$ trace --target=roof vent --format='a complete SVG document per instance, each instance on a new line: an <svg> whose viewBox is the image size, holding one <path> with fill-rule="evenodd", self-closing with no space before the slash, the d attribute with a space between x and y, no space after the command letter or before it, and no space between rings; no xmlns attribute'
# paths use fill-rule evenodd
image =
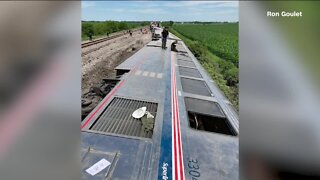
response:
<svg viewBox="0 0 320 180"><path fill-rule="evenodd" d="M104 111L91 127L89 129L94 131L106 133L117 134L122 135L139 137L146 138L151 138L153 133L153 128L149 128L146 130L143 126L141 119L136 119L132 117L132 113L139 108L146 107L146 110L151 113L156 120L157 107L157 103L128 99L123 98L115 97L105 109Z"/></svg>

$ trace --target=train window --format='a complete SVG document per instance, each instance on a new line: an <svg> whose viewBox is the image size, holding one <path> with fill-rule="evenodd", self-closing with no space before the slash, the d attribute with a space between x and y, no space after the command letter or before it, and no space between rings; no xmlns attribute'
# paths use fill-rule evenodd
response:
<svg viewBox="0 0 320 180"><path fill-rule="evenodd" d="M194 98L189 97L185 97L185 104L187 111L195 112L199 114L206 114L210 116L226 117L225 116L225 115L221 109L221 108L218 103L211 101Z"/></svg>
<svg viewBox="0 0 320 180"><path fill-rule="evenodd" d="M225 117L211 116L188 111L188 115L190 127L197 130L201 130L206 131L218 133L229 135L236 136L236 134L232 127L229 123L227 119Z"/></svg>
<svg viewBox="0 0 320 180"><path fill-rule="evenodd" d="M117 69L116 71L116 75L119 76L129 72L131 70L127 69Z"/></svg>
<svg viewBox="0 0 320 180"><path fill-rule="evenodd" d="M211 92L208 88L206 83L204 82L206 81L192 79L188 78L181 78L181 83L183 91L187 93L195 94L205 96L212 96L211 93Z"/></svg>
<svg viewBox="0 0 320 180"><path fill-rule="evenodd" d="M197 69L184 67L179 67L179 71L180 75L185 76L193 77L198 78L202 78L201 74L200 73Z"/></svg>

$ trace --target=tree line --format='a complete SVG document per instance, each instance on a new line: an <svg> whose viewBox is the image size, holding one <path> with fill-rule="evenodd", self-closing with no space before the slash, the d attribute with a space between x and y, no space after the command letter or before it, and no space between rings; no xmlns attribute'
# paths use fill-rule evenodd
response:
<svg viewBox="0 0 320 180"><path fill-rule="evenodd" d="M90 33L91 34L94 36L98 36L105 35L116 32L124 30L126 30L134 28L141 26L144 26L150 24L147 22L129 22L109 21L105 21L101 22L95 21L82 21L82 37L89 37Z"/></svg>

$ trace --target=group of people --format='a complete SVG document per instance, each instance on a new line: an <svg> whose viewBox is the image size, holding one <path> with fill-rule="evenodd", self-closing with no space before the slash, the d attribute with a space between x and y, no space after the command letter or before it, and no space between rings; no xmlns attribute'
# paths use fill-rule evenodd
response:
<svg viewBox="0 0 320 180"><path fill-rule="evenodd" d="M165 27L162 32L161 35L162 33L162 48L165 49L167 48L166 45L169 34L168 29L169 28ZM179 52L178 51L176 48L176 45L178 42L176 39L171 45L171 51Z"/></svg>
<svg viewBox="0 0 320 180"><path fill-rule="evenodd" d="M162 49L166 49L167 48L166 45L169 34L169 32L167 27L165 27L162 32L161 34L162 36ZM171 51L173 51L178 52L176 48L177 40L175 41L171 44ZM89 36L90 41L92 41L92 39L93 33L90 33ZM125 31L131 35L129 36L132 36L132 32L131 30L127 30L129 31ZM141 27L140 31L143 32L143 30ZM109 33L107 33L107 36L109 36ZM152 32L154 32L153 30Z"/></svg>
<svg viewBox="0 0 320 180"><path fill-rule="evenodd" d="M145 28L141 28L140 31L142 34L147 34L148 32L149 31Z"/></svg>
<svg viewBox="0 0 320 180"><path fill-rule="evenodd" d="M129 30L126 32L130 34L130 36L132 36L132 32L133 31Z"/></svg>

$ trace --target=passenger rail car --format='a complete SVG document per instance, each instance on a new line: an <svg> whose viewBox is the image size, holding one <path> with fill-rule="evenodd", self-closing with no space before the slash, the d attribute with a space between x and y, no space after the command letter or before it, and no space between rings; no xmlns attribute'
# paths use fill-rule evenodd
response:
<svg viewBox="0 0 320 180"><path fill-rule="evenodd" d="M238 154L238 143L239 123L238 116L230 103L220 91L217 86L183 42L179 39L177 46L178 52L171 52L170 48L161 49L161 39L149 43L140 50L117 67L117 74L121 76L118 83L91 113L81 123L82 137L81 144L82 166L82 179L134 179L138 180L197 179L229 179L239 179L238 169L239 165ZM151 127L146 128L142 119L136 119L132 117L132 112L144 106L149 113L155 118ZM170 33L167 45L168 47L177 37ZM93 175L87 172L89 168L96 171Z"/></svg>

